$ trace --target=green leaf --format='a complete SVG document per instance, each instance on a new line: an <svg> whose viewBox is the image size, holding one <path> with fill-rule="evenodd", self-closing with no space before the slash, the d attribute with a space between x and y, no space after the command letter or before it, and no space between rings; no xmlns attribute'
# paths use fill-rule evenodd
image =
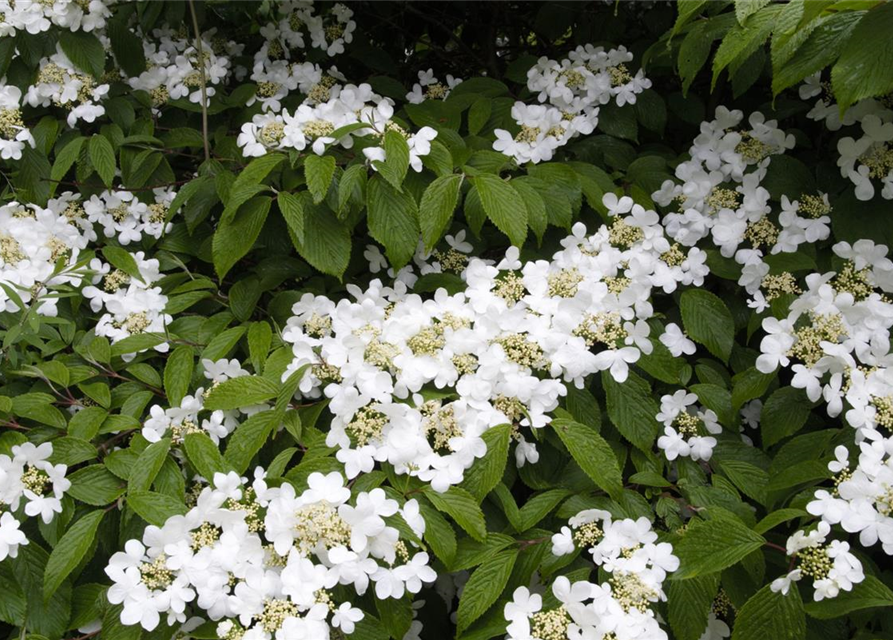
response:
<svg viewBox="0 0 893 640"><path fill-rule="evenodd" d="M376 599L375 604L377 610L383 627L387 630L389 635L392 640L402 640L409 630L413 619L412 600L407 594L402 598L398 599L394 598L390 598L382 600Z"/></svg>
<svg viewBox="0 0 893 640"><path fill-rule="evenodd" d="M116 167L115 154L113 147L106 137L95 133L89 140L89 150L90 160L105 185L109 188L114 180Z"/></svg>
<svg viewBox="0 0 893 640"><path fill-rule="evenodd" d="M702 289L688 289L680 296L680 309L686 333L695 341L703 345L715 356L727 363L733 346L735 329L731 313L723 301L715 295Z"/></svg>
<svg viewBox="0 0 893 640"><path fill-rule="evenodd" d="M865 14L853 30L850 38L844 46L839 59L831 70L832 86L842 114L851 105L863 99L887 94L893 91L893 40L889 37L893 29L893 4L881 3Z"/></svg>
<svg viewBox="0 0 893 640"><path fill-rule="evenodd" d="M764 8L750 18L744 26L736 24L724 37L714 56L713 67L713 77L711 83L711 91L715 86L720 74L726 67L730 67L730 72L733 76L739 66L745 62L758 48L764 44L771 32L778 14L781 9L781 4Z"/></svg>
<svg viewBox="0 0 893 640"><path fill-rule="evenodd" d="M734 7L737 20L739 24L744 25L748 17L757 12L768 4L770 0L734 0Z"/></svg>
<svg viewBox="0 0 893 640"><path fill-rule="evenodd" d="M43 594L44 600L49 600L63 582L79 564L93 543L96 531L105 513L102 509L85 514L70 527L55 546L47 562L44 575Z"/></svg>
<svg viewBox="0 0 893 640"><path fill-rule="evenodd" d="M719 575L715 573L685 580L670 581L667 597L668 616L670 625L678 640L699 640L707 627L708 617L719 586Z"/></svg>
<svg viewBox="0 0 893 640"><path fill-rule="evenodd" d="M806 40L789 59L777 65L773 58L772 94L776 96L784 90L800 82L806 77L823 69L837 59L842 49L865 12L859 11L837 13L819 21Z"/></svg>
<svg viewBox="0 0 893 640"><path fill-rule="evenodd" d="M97 78L103 74L105 67L105 49L99 39L92 33L84 30L72 31L66 29L61 32L59 39L59 44L62 50L72 63L83 71Z"/></svg>
<svg viewBox="0 0 893 640"><path fill-rule="evenodd" d="M373 176L367 186L367 219L370 235L385 247L387 258L395 270L399 270L408 263L416 251L420 231L417 204L408 192L401 193L379 176Z"/></svg>
<svg viewBox="0 0 893 640"><path fill-rule="evenodd" d="M181 345L172 351L165 366L164 375L164 387L170 406L178 406L189 389L194 367L194 356L193 347L186 345Z"/></svg>
<svg viewBox="0 0 893 640"><path fill-rule="evenodd" d="M576 462L597 486L610 494L614 498L618 500L623 487L623 482L618 462L609 444L592 428L576 421L558 418L550 423Z"/></svg>
<svg viewBox="0 0 893 640"><path fill-rule="evenodd" d="M350 260L351 248L350 231L325 204L315 205L309 197L301 201L304 206L304 242L298 241L293 237L293 243L300 254L311 266L324 273L341 278Z"/></svg>
<svg viewBox="0 0 893 640"><path fill-rule="evenodd" d="M386 157L385 162L377 161L372 162L380 175L398 192L402 191L402 185L408 171L410 155L406 139L398 131L388 130L384 136L384 146Z"/></svg>
<svg viewBox="0 0 893 640"><path fill-rule="evenodd" d="M127 26L123 19L112 19L107 22L108 35L113 53L119 66L130 77L136 77L146 70L146 61L141 40Z"/></svg>
<svg viewBox="0 0 893 640"><path fill-rule="evenodd" d="M127 497L127 503L140 517L150 524L160 527L164 525L167 519L176 515L182 515L186 513L187 509L185 505L177 499L165 494L147 491L129 493Z"/></svg>
<svg viewBox="0 0 893 640"><path fill-rule="evenodd" d="M312 154L306 157L304 165L305 175L308 188L313 198L314 203L319 204L325 198L333 178L336 164L335 158L331 156L319 156Z"/></svg>
<svg viewBox="0 0 893 640"><path fill-rule="evenodd" d="M269 323L264 321L260 321L251 324L248 331L247 339L249 350L249 356L252 366L256 372L260 373L265 365L272 341L272 329Z"/></svg>
<svg viewBox="0 0 893 640"><path fill-rule="evenodd" d="M804 426L809 415L811 406L803 390L790 387L783 387L778 389L767 399L762 408L760 419L760 425L764 446L771 446L786 437L795 433Z"/></svg>
<svg viewBox="0 0 893 640"><path fill-rule="evenodd" d="M426 189L421 199L419 207L419 221L426 250L431 251L448 228L458 201L463 177L453 174L436 178Z"/></svg>
<svg viewBox="0 0 893 640"><path fill-rule="evenodd" d="M478 460L465 472L465 476L461 486L465 489L480 502L499 482L503 475L507 461L511 430L511 425L503 424L491 428L484 432L481 437L486 445L487 451L483 458Z"/></svg>
<svg viewBox="0 0 893 640"><path fill-rule="evenodd" d="M227 441L227 446L224 456L227 461L231 463L237 472L241 474L245 471L254 456L266 442L270 435L280 422L279 413L273 410L269 410L252 415L237 428Z"/></svg>
<svg viewBox="0 0 893 640"><path fill-rule="evenodd" d="M528 226L527 215L527 209L521 196L511 185L497 176L489 174L481 174L471 179L477 190L483 210L491 221L504 233L508 236L513 245L521 247L526 239Z"/></svg>
<svg viewBox="0 0 893 640"><path fill-rule="evenodd" d="M108 471L103 464L95 464L80 469L68 475L71 486L67 493L75 499L86 504L96 506L104 506L114 501L124 493L125 487L118 478Z"/></svg>
<svg viewBox="0 0 893 640"><path fill-rule="evenodd" d="M452 563L457 551L457 541L455 532L449 523L437 510L425 503L420 502L420 512L426 523L424 538L425 542L430 546L436 556L448 566Z"/></svg>
<svg viewBox="0 0 893 640"><path fill-rule="evenodd" d="M288 226L290 233L292 233L299 243L304 241L304 213L300 198L284 191L280 191L277 197L279 208Z"/></svg>
<svg viewBox="0 0 893 640"><path fill-rule="evenodd" d="M679 543L675 545L674 552L680 560L680 568L673 575L673 579L683 579L716 572L735 564L753 551L760 548L765 542L764 538L742 524L737 518L727 516L714 518L706 521L693 520Z"/></svg>
<svg viewBox="0 0 893 640"><path fill-rule="evenodd" d="M845 615L851 612L876 607L893 607L893 592L887 586L874 576L867 575L864 581L854 585L852 591L845 591L841 590L838 596L821 601L806 604L805 610L811 617L822 620L834 618Z"/></svg>
<svg viewBox="0 0 893 640"><path fill-rule="evenodd" d="M212 389L205 400L204 409L211 411L220 409L229 410L259 404L277 396L280 387L266 378L255 376L241 376L224 381Z"/></svg>
<svg viewBox="0 0 893 640"><path fill-rule="evenodd" d="M83 144L88 139L79 135L66 144L56 156L51 172L50 177L53 181L61 181L79 158ZM54 193L57 186L55 183L51 186L51 192Z"/></svg>
<svg viewBox="0 0 893 640"><path fill-rule="evenodd" d="M608 416L623 436L642 451L650 451L662 427L655 417L661 409L652 396L649 384L631 371L625 383L621 384L616 382L607 370L602 375L602 383L605 390Z"/></svg>
<svg viewBox="0 0 893 640"><path fill-rule="evenodd" d="M465 585L462 597L459 602L457 616L457 626L460 633L469 627L472 623L483 615L496 601L504 590L518 557L518 549L508 549L501 551L485 562L473 572Z"/></svg>
<svg viewBox="0 0 893 640"><path fill-rule="evenodd" d="M774 511L770 513L756 524L753 528L756 532L762 535L779 524L789 521L796 518L805 517L809 517L808 513L802 509L790 508L785 508Z"/></svg>
<svg viewBox="0 0 893 640"><path fill-rule="evenodd" d="M708 0L678 0L676 4L677 13L677 17L671 32L671 37L677 34L683 26L685 26L691 19L699 14Z"/></svg>
<svg viewBox="0 0 893 640"><path fill-rule="evenodd" d="M426 496L438 510L451 516L457 524L476 540L483 541L488 537L483 512L474 497L464 489L454 486L444 493L439 493L428 486L423 489Z"/></svg>
<svg viewBox="0 0 893 640"><path fill-rule="evenodd" d="M563 500L570 494L566 489L553 489L531 496L519 511L518 515L521 532L530 529L535 526Z"/></svg>
<svg viewBox="0 0 893 640"><path fill-rule="evenodd" d="M481 96L473 102L468 112L468 124L469 134L476 135L481 131L488 121L492 112L493 100L485 96Z"/></svg>
<svg viewBox="0 0 893 640"><path fill-rule="evenodd" d="M184 449L189 460L201 476L210 482L216 472L225 474L233 470L231 465L224 459L219 450L210 437L202 433L189 433L184 439Z"/></svg>
<svg viewBox="0 0 893 640"><path fill-rule="evenodd" d="M170 448L170 441L167 437L146 447L140 454L128 478L128 493L147 491L151 487L152 483L163 465Z"/></svg>
<svg viewBox="0 0 893 640"><path fill-rule="evenodd" d="M736 616L731 640L765 640L769 638L776 640L803 640L806 635L805 613L798 589L792 588L787 595L773 592L770 585L765 585L745 603Z"/></svg>
<svg viewBox="0 0 893 640"><path fill-rule="evenodd" d="M238 261L250 251L258 237L265 222L271 205L271 199L266 196L252 198L240 208L231 221L225 223L221 221L213 237L212 252L216 274L221 280Z"/></svg>

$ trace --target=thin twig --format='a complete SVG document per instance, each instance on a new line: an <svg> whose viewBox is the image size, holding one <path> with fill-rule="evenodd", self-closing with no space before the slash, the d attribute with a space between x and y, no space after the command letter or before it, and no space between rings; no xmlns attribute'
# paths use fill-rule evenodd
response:
<svg viewBox="0 0 893 640"><path fill-rule="evenodd" d="M209 161L211 156L210 151L208 131L208 104L206 84L205 60L204 60L202 39L194 4L194 0L189 0L189 6L196 38L196 48L199 60L200 81L200 85L202 100L202 133L204 149L205 162Z"/></svg>

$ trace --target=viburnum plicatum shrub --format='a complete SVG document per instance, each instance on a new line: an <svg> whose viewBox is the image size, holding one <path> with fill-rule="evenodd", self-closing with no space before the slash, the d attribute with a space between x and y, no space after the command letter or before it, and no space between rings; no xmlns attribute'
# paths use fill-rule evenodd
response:
<svg viewBox="0 0 893 640"><path fill-rule="evenodd" d="M893 108L890 96L833 78L838 104L816 62L788 91L769 86L759 37L737 49L731 82L722 74L750 19L796 15L831 23L824 9L741 2L692 22L703 2L672 4L192 2L0 1L0 340L0 633L8 638L132 640L510 639L515 640L832 640L893 638L893 354L889 343L893 316ZM703 32L720 20L731 36L720 45L712 79L693 76L711 50L676 32ZM840 15L889 21L888 6L848 6ZM764 27L794 39L791 20Z"/></svg>

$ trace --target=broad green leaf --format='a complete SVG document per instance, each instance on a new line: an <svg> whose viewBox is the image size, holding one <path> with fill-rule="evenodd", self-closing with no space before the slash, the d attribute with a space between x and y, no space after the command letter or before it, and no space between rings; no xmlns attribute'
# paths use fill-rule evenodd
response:
<svg viewBox="0 0 893 640"><path fill-rule="evenodd" d="M714 573L685 580L670 581L667 595L669 623L678 640L699 640L707 627L708 617L719 586L719 574Z"/></svg>
<svg viewBox="0 0 893 640"><path fill-rule="evenodd" d="M99 39L93 33L83 30L74 31L66 29L60 33L59 44L62 50L72 63L83 71L98 79L103 73L105 68L105 49Z"/></svg>
<svg viewBox="0 0 893 640"><path fill-rule="evenodd" d="M688 289L680 296L680 309L686 333L695 341L705 346L711 353L725 362L729 357L733 346L735 329L731 313L723 301L715 295L703 289Z"/></svg>
<svg viewBox="0 0 893 640"><path fill-rule="evenodd" d="M710 520L691 522L681 540L674 548L674 552L680 560L680 568L671 576L675 579L685 579L722 570L740 561L751 552L761 547L765 541L763 537L748 528L734 517L715 517Z"/></svg>
<svg viewBox="0 0 893 640"><path fill-rule="evenodd" d="M616 382L608 371L602 373L602 384L605 390L608 416L623 436L641 450L650 452L662 427L655 417L661 410L652 395L649 384L631 371L625 383L621 384Z"/></svg>
<svg viewBox="0 0 893 640"><path fill-rule="evenodd" d="M61 584L82 560L93 543L96 532L105 512L101 509L86 514L76 521L66 532L55 546L47 562L44 577L43 596L46 601L54 594Z"/></svg>
<svg viewBox="0 0 893 640"><path fill-rule="evenodd" d="M231 221L219 225L213 237L212 251L216 273L221 280L239 260L249 252L257 239L266 220L271 204L271 199L265 195L253 198L240 207Z"/></svg>
<svg viewBox="0 0 893 640"><path fill-rule="evenodd" d="M279 389L277 385L265 378L258 376L241 376L224 381L212 389L205 400L204 406L205 410L229 410L259 404L277 396Z"/></svg>
<svg viewBox="0 0 893 640"><path fill-rule="evenodd" d="M747 18L757 12L768 4L770 0L734 0L734 7L737 20L741 25L745 25Z"/></svg>
<svg viewBox="0 0 893 640"><path fill-rule="evenodd" d="M116 166L115 153L111 143L103 135L95 134L90 138L88 147L91 162L105 185L110 187L114 179Z"/></svg>
<svg viewBox="0 0 893 640"><path fill-rule="evenodd" d="M164 371L164 387L170 406L178 406L189 389L194 367L194 355L193 348L188 345L180 345L170 353Z"/></svg>
<svg viewBox="0 0 893 640"><path fill-rule="evenodd" d="M340 278L342 277L350 259L351 249L351 238L349 230L325 204L315 205L309 197L302 200L304 215L304 242L292 238L296 248L300 254L311 266L324 273Z"/></svg>
<svg viewBox="0 0 893 640"><path fill-rule="evenodd" d="M79 501L94 506L104 506L114 501L124 493L125 488L122 482L101 464L95 464L77 470L67 476L71 484L67 494Z"/></svg>
<svg viewBox="0 0 893 640"><path fill-rule="evenodd" d="M128 28L123 19L111 19L107 24L109 41L116 61L129 77L138 77L146 68L146 61L141 39Z"/></svg>
<svg viewBox="0 0 893 640"><path fill-rule="evenodd" d="M783 387L778 389L767 399L762 408L760 419L760 428L762 433L764 445L771 446L784 438L797 432L805 424L810 412L810 404L803 390L790 387Z"/></svg>
<svg viewBox="0 0 893 640"><path fill-rule="evenodd" d="M233 469L229 462L224 459L219 450L210 437L203 433L190 433L184 437L184 448L188 459L202 477L206 478L209 482L213 480L214 474L218 472L226 474Z"/></svg>
<svg viewBox="0 0 893 640"><path fill-rule="evenodd" d="M387 258L395 270L399 270L408 263L416 251L420 231L417 204L408 191L401 193L381 177L374 175L367 185L367 219L370 235L385 247Z"/></svg>
<svg viewBox="0 0 893 640"><path fill-rule="evenodd" d="M509 183L494 175L488 174L481 174L471 179L477 190L483 210L487 216L502 232L508 236L513 245L521 247L526 239L528 226L527 217L527 209L521 196Z"/></svg>
<svg viewBox="0 0 893 640"><path fill-rule="evenodd" d="M465 472L465 476L461 486L465 489L480 502L502 478L508 457L511 429L511 425L503 424L489 429L483 433L481 437L487 447L487 451L483 458L479 459Z"/></svg>
<svg viewBox="0 0 893 640"><path fill-rule="evenodd" d="M277 197L279 208L288 226L290 233L292 233L299 243L304 242L304 213L300 198L292 194L285 191L280 191Z"/></svg>
<svg viewBox="0 0 893 640"><path fill-rule="evenodd" d="M840 108L841 113L851 105L862 99L884 95L893 91L893 42L890 37L893 27L893 4L881 3L865 14L853 30L849 39L843 47L840 57L831 70L832 86Z"/></svg>
<svg viewBox="0 0 893 640"><path fill-rule="evenodd" d="M806 635L805 615L798 588L792 588L786 596L772 591L770 585L766 585L751 597L737 613L731 640L765 640L769 638L780 640L803 640Z"/></svg>
<svg viewBox="0 0 893 640"><path fill-rule="evenodd" d="M876 607L893 607L893 591L877 578L871 575L867 575L864 581L854 585L852 591L841 590L837 597L827 599L820 602L812 602L805 605L805 610L811 617L822 620L834 618L845 615L851 612Z"/></svg>
<svg viewBox="0 0 893 640"><path fill-rule="evenodd" d="M419 220L422 236L427 251L431 251L448 228L458 201L461 185L463 180L462 176L452 174L437 178L427 187L421 199L419 207Z"/></svg>
<svg viewBox="0 0 893 640"><path fill-rule="evenodd" d="M231 463L238 473L243 473L246 469L254 456L266 442L272 432L279 424L279 414L275 411L271 410L254 414L237 427L235 431L228 437L226 450L224 456L227 461Z"/></svg>
<svg viewBox="0 0 893 640"><path fill-rule="evenodd" d="M800 82L805 78L823 69L837 59L841 51L865 12L861 11L839 12L821 20L814 28L805 42L791 55L789 59L778 65L773 62L773 72L772 87L773 95L778 95L784 90Z"/></svg>
<svg viewBox="0 0 893 640"><path fill-rule="evenodd" d="M551 425L567 448L574 460L598 487L606 491L614 498L618 498L623 487L621 472L616 458L609 444L592 428L576 421L561 418L552 420Z"/></svg>
<svg viewBox="0 0 893 640"><path fill-rule="evenodd" d="M488 537L483 513L478 503L472 495L463 489L453 486L446 492L440 493L427 486L424 490L425 495L438 510L451 516L457 524L476 540L483 541Z"/></svg>
<svg viewBox="0 0 893 640"><path fill-rule="evenodd" d="M127 503L138 515L149 523L160 527L164 525L167 519L173 516L185 514L187 510L186 506L175 498L164 494L146 491L128 493Z"/></svg>
<svg viewBox="0 0 893 640"><path fill-rule="evenodd" d="M384 134L383 143L386 156L384 161L374 161L374 166L382 177L397 191L402 191L402 186L408 170L410 157L409 147L406 140L400 132L393 130L389 130Z"/></svg>
<svg viewBox="0 0 893 640"><path fill-rule="evenodd" d="M314 203L319 204L325 198L333 178L336 164L335 158L331 156L319 156L312 154L305 159L304 169L308 188L313 197Z"/></svg>
<svg viewBox="0 0 893 640"><path fill-rule="evenodd" d="M507 549L499 552L493 557L485 562L473 572L465 585L462 597L459 602L457 616L457 625L460 632L466 629L495 603L507 584L518 557L518 549Z"/></svg>
<svg viewBox="0 0 893 640"><path fill-rule="evenodd" d="M426 503L420 503L420 511L426 523L424 539L434 553L445 565L450 566L456 554L457 542L455 531L446 519L437 510Z"/></svg>
<svg viewBox="0 0 893 640"><path fill-rule="evenodd" d="M167 437L146 447L140 454L128 478L128 493L148 491L167 457L170 446L170 441Z"/></svg>

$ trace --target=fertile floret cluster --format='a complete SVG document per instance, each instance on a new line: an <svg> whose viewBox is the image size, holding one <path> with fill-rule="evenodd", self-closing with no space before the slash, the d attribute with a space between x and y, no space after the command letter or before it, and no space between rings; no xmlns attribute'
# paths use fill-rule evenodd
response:
<svg viewBox="0 0 893 640"><path fill-rule="evenodd" d="M288 481L276 488L259 467L251 481L234 473L215 473L212 483L201 491L194 506L184 515L172 516L161 527L147 526L141 541L133 539L111 557L106 572L113 582L107 596L112 604L122 604L121 623L153 630L165 617L168 624L184 623L194 612L217 623L218 637L236 640L286 640L292 638L329 638L333 628L349 635L365 614L351 603L373 585L377 599L402 598L405 592L416 593L436 577L426 552L416 550L416 541L424 533L425 523L414 500L398 502L379 487L353 496L339 473L310 473L305 491L298 493ZM412 535L403 535L390 523L399 519Z"/></svg>
<svg viewBox="0 0 893 640"><path fill-rule="evenodd" d="M427 301L409 290L416 277L409 268L401 272L394 288L375 280L367 291L348 285L353 300L334 301L307 293L295 306L282 338L293 345L294 359L283 377L310 365L298 391L306 398L326 396L334 417L326 443L337 448L349 478L372 469L376 461L391 463L399 472L417 476L441 491L461 481L465 470L487 450L480 436L489 428L504 423L513 423L518 465L538 460L535 446L519 429L545 426L569 382L581 388L587 375L606 370L620 383L627 378L629 365L653 350L647 321L652 315L651 295L654 288L672 292L680 285L700 285L707 272L703 251L691 249L671 265L662 258L670 248L655 213L633 205L591 236L580 223L550 261L520 262L517 249L509 249L498 263L472 258L461 273L467 290L450 296L442 289Z"/></svg>
<svg viewBox="0 0 893 640"><path fill-rule="evenodd" d="M0 561L17 555L19 545L28 545L28 539L20 529L20 522L14 515L24 500L24 516L39 517L47 525L63 510L62 497L72 484L66 478L67 466L63 464L53 464L50 460L53 454L53 445L49 442L36 446L28 441L11 447L12 455L0 454L0 536Z"/></svg>
<svg viewBox="0 0 893 640"><path fill-rule="evenodd" d="M594 564L611 577L601 583L584 580L572 583L562 576L552 584L553 607L544 608L543 597L521 586L514 592L512 601L505 606L504 615L509 624L507 630L509 639L563 640L579 634L583 637L604 637L606 633L620 640L644 637L653 638L667 638L652 605L667 599L662 586L668 575L680 566L670 543L659 542L647 518L614 520L609 512L594 509L578 512L560 532L552 536L552 554L561 556L584 550L591 554Z"/></svg>
<svg viewBox="0 0 893 640"><path fill-rule="evenodd" d="M626 65L634 56L623 47L607 50L602 47L587 45L578 47L565 59L557 61L542 57L528 72L527 89L536 94L540 104L529 105L519 101L514 104L511 114L520 130L514 133L497 128L494 149L514 158L518 164L550 160L557 149L565 145L574 137L591 134L598 123L599 107L613 101L621 107L627 104L635 104L637 94L650 87L651 83L640 69L633 77Z"/></svg>

